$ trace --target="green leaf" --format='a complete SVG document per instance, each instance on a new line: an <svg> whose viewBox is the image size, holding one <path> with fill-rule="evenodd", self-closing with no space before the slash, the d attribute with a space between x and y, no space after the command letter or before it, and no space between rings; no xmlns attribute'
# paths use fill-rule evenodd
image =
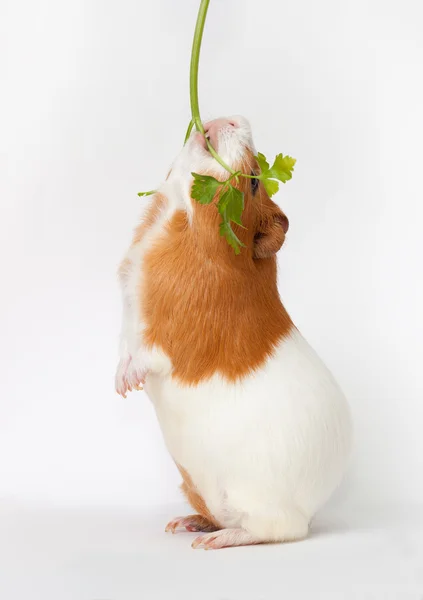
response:
<svg viewBox="0 0 423 600"><path fill-rule="evenodd" d="M213 200L218 189L222 186L222 182L218 181L214 177L206 175L201 175L196 173L192 173L194 180L191 191L192 198L202 204L210 204Z"/></svg>
<svg viewBox="0 0 423 600"><path fill-rule="evenodd" d="M192 198L203 204L210 204L218 192L220 196L217 206L218 210L222 217L222 221L219 230L221 236L225 237L228 243L234 250L236 255L240 253L240 248L244 245L237 237L233 231L231 225L231 220L242 226L241 218L244 205L244 194L234 187L228 182L221 182L210 176L193 173L194 181L191 193Z"/></svg>
<svg viewBox="0 0 423 600"><path fill-rule="evenodd" d="M283 156L283 154L278 154L275 159L274 163L270 169L265 173L266 178L276 179L284 183L292 178L292 173L296 160L289 156Z"/></svg>
<svg viewBox="0 0 423 600"><path fill-rule="evenodd" d="M244 197L243 193L228 183L224 189L223 193L222 193L218 203L218 207L219 213L223 216L225 221L232 221L242 226L241 218L244 207Z"/></svg>
<svg viewBox="0 0 423 600"><path fill-rule="evenodd" d="M279 182L271 179L263 179L263 184L269 197L271 197L279 191Z"/></svg>
<svg viewBox="0 0 423 600"><path fill-rule="evenodd" d="M268 194L271 197L278 192L279 188L278 180L279 181L284 183L292 178L292 173L296 160L289 156L283 156L283 154L278 154L271 168L264 155L260 153L255 157L261 169L261 173L258 177L263 183Z"/></svg>
<svg viewBox="0 0 423 600"><path fill-rule="evenodd" d="M234 249L236 255L240 254L240 248L244 245L237 237L233 231L230 223L226 221L222 221L220 225L219 230L221 236L226 238L226 240L230 246Z"/></svg>
<svg viewBox="0 0 423 600"><path fill-rule="evenodd" d="M152 190L144 192L139 192L138 195L139 196L141 197L146 196L152 195L156 193L156 190Z"/></svg>
<svg viewBox="0 0 423 600"><path fill-rule="evenodd" d="M263 173L269 169L269 163L268 163L266 158L262 153L258 152L257 156L255 156L255 158L258 163L262 173Z"/></svg>

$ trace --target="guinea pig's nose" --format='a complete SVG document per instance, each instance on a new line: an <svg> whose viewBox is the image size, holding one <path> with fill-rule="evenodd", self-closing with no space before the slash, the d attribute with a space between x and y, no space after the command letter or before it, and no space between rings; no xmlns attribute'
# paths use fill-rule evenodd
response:
<svg viewBox="0 0 423 600"><path fill-rule="evenodd" d="M218 138L219 132L223 129L228 129L237 128L238 124L234 120L223 118L219 118L204 124L204 128L206 137L208 137L212 146L217 150L218 142Z"/></svg>

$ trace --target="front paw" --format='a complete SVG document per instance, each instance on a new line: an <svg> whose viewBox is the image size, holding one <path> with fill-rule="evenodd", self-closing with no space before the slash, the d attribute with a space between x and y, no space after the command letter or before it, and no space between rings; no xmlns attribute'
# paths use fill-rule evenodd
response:
<svg viewBox="0 0 423 600"><path fill-rule="evenodd" d="M127 378L128 369L131 362L131 358L130 355L124 356L126 357L121 358L118 364L115 377L115 389L118 394L125 398L128 391L132 391L132 389L129 385Z"/></svg>
<svg viewBox="0 0 423 600"><path fill-rule="evenodd" d="M128 355L120 359L117 369L115 379L115 386L116 392L124 398L126 398L126 393L135 390L142 390L148 370L139 358L133 358L129 355Z"/></svg>

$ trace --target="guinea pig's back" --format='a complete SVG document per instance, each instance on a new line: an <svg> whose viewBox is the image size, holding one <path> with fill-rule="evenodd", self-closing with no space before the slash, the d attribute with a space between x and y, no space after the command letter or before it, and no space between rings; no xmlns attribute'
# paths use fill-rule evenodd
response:
<svg viewBox="0 0 423 600"><path fill-rule="evenodd" d="M349 411L344 395L328 370L297 329L293 328L289 336L283 339L273 354L263 366L237 382L229 382L217 374L195 386L186 386L171 377L150 376L147 381L146 390L154 404L167 446L175 462L188 472L195 485L212 505L221 503L224 496L229 503L231 498L254 497L261 493L293 501L311 515L325 502L341 479L349 452L351 440L351 423Z"/></svg>

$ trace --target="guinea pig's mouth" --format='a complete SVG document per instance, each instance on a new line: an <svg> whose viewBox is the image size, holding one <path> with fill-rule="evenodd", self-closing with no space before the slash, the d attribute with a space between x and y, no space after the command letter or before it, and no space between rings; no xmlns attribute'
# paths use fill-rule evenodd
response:
<svg viewBox="0 0 423 600"><path fill-rule="evenodd" d="M235 119L227 118L220 118L204 123L205 145L208 151L209 149L207 144L207 140L216 152L222 151L222 146L227 144L230 141L237 140L237 131L239 128L239 124Z"/></svg>
<svg viewBox="0 0 423 600"><path fill-rule="evenodd" d="M204 131L202 133L198 132L193 132L191 139L190 147L196 148L197 157L201 161L195 169L214 171L219 171L225 168L216 161L213 150L218 154L222 161L231 168L241 164L246 160L247 153L253 152L255 155L251 133L251 129L247 120L239 115L235 117L221 118L210 121L203 124ZM190 165L190 172L194 169Z"/></svg>

